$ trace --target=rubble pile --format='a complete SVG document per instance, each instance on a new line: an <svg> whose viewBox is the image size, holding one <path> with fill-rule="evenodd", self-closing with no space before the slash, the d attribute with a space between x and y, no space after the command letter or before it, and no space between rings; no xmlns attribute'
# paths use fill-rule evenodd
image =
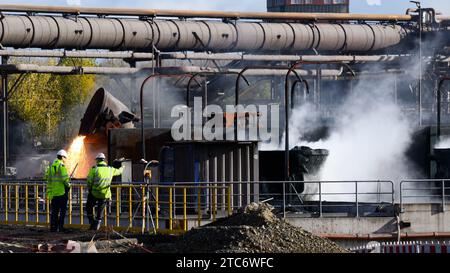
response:
<svg viewBox="0 0 450 273"><path fill-rule="evenodd" d="M182 236L175 246L178 252L189 252L204 253L208 252L223 253L345 253L347 251L331 241L312 234L306 231L291 225L283 220L278 218L272 211L273 207L264 203L252 203L242 212L217 221L209 225L202 227L193 229Z"/></svg>
<svg viewBox="0 0 450 273"><path fill-rule="evenodd" d="M273 212L273 207L264 203L252 203L242 211L226 218L220 219L208 225L193 229L182 235L145 235L121 234L113 230L98 232L94 232L83 230L70 230L64 233L50 233L46 227L0 226L0 252L44 252L77 253L123 253L127 252L138 253L201 253L343 253L348 252L331 241L312 234L300 228L295 227L276 216Z"/></svg>

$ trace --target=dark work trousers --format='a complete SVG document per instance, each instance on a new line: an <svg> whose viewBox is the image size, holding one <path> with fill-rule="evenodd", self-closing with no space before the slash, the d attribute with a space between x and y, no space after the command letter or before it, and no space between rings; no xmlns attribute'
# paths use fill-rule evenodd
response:
<svg viewBox="0 0 450 273"><path fill-rule="evenodd" d="M103 211L108 201L107 199L100 199L96 198L90 193L89 192L86 204L86 209L88 218L91 224L95 221L101 221L103 217ZM97 206L96 208L95 215L94 214L94 207Z"/></svg>
<svg viewBox="0 0 450 273"><path fill-rule="evenodd" d="M50 226L52 231L63 230L67 206L68 197L65 195L61 196L57 196L52 198L51 203L51 221Z"/></svg>

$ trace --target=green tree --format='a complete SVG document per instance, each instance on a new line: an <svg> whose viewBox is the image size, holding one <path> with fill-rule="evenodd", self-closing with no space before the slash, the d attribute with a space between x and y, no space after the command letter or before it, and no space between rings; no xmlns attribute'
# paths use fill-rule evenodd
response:
<svg viewBox="0 0 450 273"><path fill-rule="evenodd" d="M12 119L23 121L29 125L29 138L41 138L47 137L52 144L57 145L66 142L68 137L73 137L77 132L82 111L81 107L83 106L93 93L95 86L95 75L59 75L30 73L26 75L24 79L11 96L10 100L10 104L12 112ZM96 65L93 60L77 59L61 59L58 64L55 59L42 59L34 62L34 64L45 65L90 66ZM9 81L14 82L20 76L18 75L12 75ZM24 63L23 58L11 60L15 63ZM63 123L66 126L59 126Z"/></svg>
<svg viewBox="0 0 450 273"><path fill-rule="evenodd" d="M96 75L74 75L60 76L54 75L55 78L58 83L58 89L61 94L62 102L61 107L62 123L61 133L65 139L72 138L77 135L80 124L80 119L81 119L85 109L85 105L93 94L96 83ZM59 65L68 66L87 67L96 65L92 59L62 59Z"/></svg>
<svg viewBox="0 0 450 273"><path fill-rule="evenodd" d="M59 91L61 92L63 101L63 110L70 110L74 107L84 103L89 99L93 92L95 87L95 75L77 75L59 76L55 75L54 77L58 83L59 87ZM91 59L62 59L59 65L65 66L90 67L95 65L95 62Z"/></svg>

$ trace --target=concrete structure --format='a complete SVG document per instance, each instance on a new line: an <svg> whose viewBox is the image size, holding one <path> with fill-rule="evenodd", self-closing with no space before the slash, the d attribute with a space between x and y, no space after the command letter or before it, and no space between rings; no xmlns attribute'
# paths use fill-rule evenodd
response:
<svg viewBox="0 0 450 273"><path fill-rule="evenodd" d="M349 13L349 4L350 0L267 0L267 10L270 12L307 12L330 13Z"/></svg>
<svg viewBox="0 0 450 273"><path fill-rule="evenodd" d="M442 241L450 239L450 211L443 211L441 204L408 204L403 206L403 213L400 214L398 221L396 216L388 217L361 217L357 218L339 217L309 218L287 218L288 222L311 232L331 239L343 246L348 247L363 246L372 241L385 242L401 240L407 240ZM400 229L400 237L398 232Z"/></svg>

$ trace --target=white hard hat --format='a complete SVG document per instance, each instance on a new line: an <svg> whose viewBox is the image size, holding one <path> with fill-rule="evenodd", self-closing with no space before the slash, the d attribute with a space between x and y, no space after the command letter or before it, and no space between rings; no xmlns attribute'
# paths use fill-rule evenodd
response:
<svg viewBox="0 0 450 273"><path fill-rule="evenodd" d="M67 158L68 156L67 152L66 151L62 149L63 150L58 151L57 156L61 156Z"/></svg>
<svg viewBox="0 0 450 273"><path fill-rule="evenodd" d="M104 159L102 160L106 159L105 155L103 153L99 153L98 155L97 153L96 159Z"/></svg>

